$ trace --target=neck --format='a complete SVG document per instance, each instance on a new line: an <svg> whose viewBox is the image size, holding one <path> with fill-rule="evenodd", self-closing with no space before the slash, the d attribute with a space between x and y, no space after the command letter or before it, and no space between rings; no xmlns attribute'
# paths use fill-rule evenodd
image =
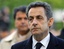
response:
<svg viewBox="0 0 64 49"><path fill-rule="evenodd" d="M18 30L18 33L21 35L26 35L29 31L30 30L24 31Z"/></svg>
<svg viewBox="0 0 64 49"><path fill-rule="evenodd" d="M47 32L36 35L34 35L34 37L37 41L41 41L42 40L48 35L48 30Z"/></svg>

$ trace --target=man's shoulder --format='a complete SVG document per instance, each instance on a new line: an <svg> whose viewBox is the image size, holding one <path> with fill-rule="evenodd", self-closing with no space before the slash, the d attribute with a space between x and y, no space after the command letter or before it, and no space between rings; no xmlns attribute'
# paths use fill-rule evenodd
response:
<svg viewBox="0 0 64 49"><path fill-rule="evenodd" d="M51 38L55 40L55 39L59 41L63 41L64 43L64 39L58 38L60 37L54 36L51 32L50 34L50 38Z"/></svg>
<svg viewBox="0 0 64 49"><path fill-rule="evenodd" d="M32 44L32 35L30 38L24 41L22 41L13 45L12 45L11 49L23 49L27 47L30 47Z"/></svg>
<svg viewBox="0 0 64 49"><path fill-rule="evenodd" d="M13 45L12 45L11 49L17 49L24 48L26 46L28 39L27 40L17 43Z"/></svg>
<svg viewBox="0 0 64 49"><path fill-rule="evenodd" d="M64 47L64 40L59 38L55 36L50 33L50 40L47 48L50 49L50 48L53 49L63 49Z"/></svg>
<svg viewBox="0 0 64 49"><path fill-rule="evenodd" d="M59 44L63 44L64 46L64 39L63 39L56 37L57 40Z"/></svg>
<svg viewBox="0 0 64 49"><path fill-rule="evenodd" d="M64 39L58 38L59 37L56 38L57 40L56 44L57 42L57 45L56 45L58 49L63 49L64 47Z"/></svg>
<svg viewBox="0 0 64 49"><path fill-rule="evenodd" d="M50 39L52 43L56 45L57 44L61 46L63 45L64 48L64 39L59 38L51 34L50 35Z"/></svg>

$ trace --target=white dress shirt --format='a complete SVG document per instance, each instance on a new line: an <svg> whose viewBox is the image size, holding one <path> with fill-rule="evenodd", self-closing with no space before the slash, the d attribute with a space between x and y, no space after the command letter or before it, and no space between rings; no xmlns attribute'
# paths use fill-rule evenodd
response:
<svg viewBox="0 0 64 49"><path fill-rule="evenodd" d="M39 42L42 43L44 45L39 49L46 49L50 40L50 33L48 33L48 34L44 39ZM32 40L33 40L32 49L36 49L36 44L38 41L35 40L33 35Z"/></svg>

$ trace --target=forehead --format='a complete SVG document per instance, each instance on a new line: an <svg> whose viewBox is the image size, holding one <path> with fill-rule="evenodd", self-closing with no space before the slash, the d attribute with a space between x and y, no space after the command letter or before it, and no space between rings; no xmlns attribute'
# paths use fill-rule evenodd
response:
<svg viewBox="0 0 64 49"><path fill-rule="evenodd" d="M34 7L36 8L31 8L28 13L28 16L33 16L40 15L44 15L45 13L45 9L42 7Z"/></svg>
<svg viewBox="0 0 64 49"><path fill-rule="evenodd" d="M26 13L24 13L20 11L19 10L16 14L16 17L26 17Z"/></svg>

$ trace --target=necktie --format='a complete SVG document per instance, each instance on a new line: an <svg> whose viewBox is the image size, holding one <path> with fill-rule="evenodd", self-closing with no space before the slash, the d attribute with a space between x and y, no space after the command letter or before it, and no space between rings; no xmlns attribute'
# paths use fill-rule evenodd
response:
<svg viewBox="0 0 64 49"><path fill-rule="evenodd" d="M40 49L42 45L41 43L37 43L36 45L36 49Z"/></svg>

